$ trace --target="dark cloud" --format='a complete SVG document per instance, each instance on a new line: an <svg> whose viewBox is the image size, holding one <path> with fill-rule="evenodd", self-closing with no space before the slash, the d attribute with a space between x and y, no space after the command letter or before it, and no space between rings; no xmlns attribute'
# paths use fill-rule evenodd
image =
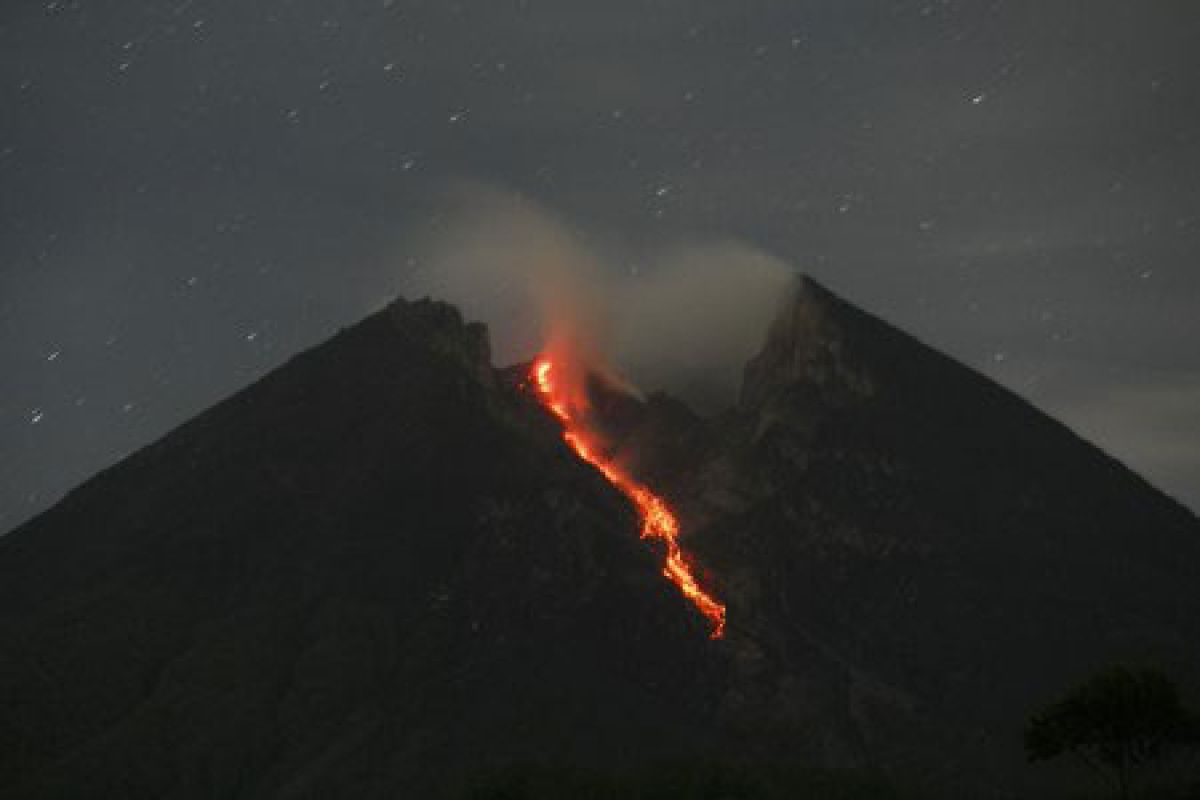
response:
<svg viewBox="0 0 1200 800"><path fill-rule="evenodd" d="M589 2L529 0L220 3L194 0L142 4L59 0L0 7L0 504L5 528L57 498L66 488L358 316L422 268L416 241L449 225L438 197L446 183L468 178L520 191L624 253L648 252L677 241L741 240L814 274L837 290L1025 394L1195 507L1200 501L1194 456L1200 446L1189 405L1197 372L1200 224L1200 19L1190 0L1056 4L1024 2Z"/></svg>

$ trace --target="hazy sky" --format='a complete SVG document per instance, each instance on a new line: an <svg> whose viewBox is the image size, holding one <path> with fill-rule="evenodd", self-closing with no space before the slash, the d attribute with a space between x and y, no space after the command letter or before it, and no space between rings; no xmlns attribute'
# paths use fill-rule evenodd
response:
<svg viewBox="0 0 1200 800"><path fill-rule="evenodd" d="M812 274L836 291L1021 393L1191 506L1200 508L1200 10L1194 0L975 2L516 0L241 1L5 0L0 15L0 531L54 502L67 489L376 306L423 266L410 241L444 223L435 193L449 181L472 180L523 192L564 217L630 248L695 236L740 238Z"/></svg>

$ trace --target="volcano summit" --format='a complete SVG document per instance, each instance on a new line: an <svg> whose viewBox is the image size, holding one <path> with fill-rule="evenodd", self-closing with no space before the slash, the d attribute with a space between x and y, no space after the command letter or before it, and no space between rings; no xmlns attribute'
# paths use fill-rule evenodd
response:
<svg viewBox="0 0 1200 800"><path fill-rule="evenodd" d="M1117 659L1151 659L1186 677L1200 667L1200 522L1189 512L1025 402L803 278L789 289L731 409L707 418L662 393L639 399L598 379L586 388L606 461L667 504L678 521L681 556L706 597L722 606L723 637L712 638L714 619L662 575L675 541L641 540L645 517L632 495L564 441L563 418L547 409L525 367L493 368L485 330L443 303L399 301L308 352L76 489L55 507L0 540L0 795L16 797L463 797L515 764L574 775L641 775L661 764L728 765L750 796L781 797L779 786L854 784L862 797L1037 797L1039 776L1022 762L1019 729L1033 708L1089 671Z"/></svg>

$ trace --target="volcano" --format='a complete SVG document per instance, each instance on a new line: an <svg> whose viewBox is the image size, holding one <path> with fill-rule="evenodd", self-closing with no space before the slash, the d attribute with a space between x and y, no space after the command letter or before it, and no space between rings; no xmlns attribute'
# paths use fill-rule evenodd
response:
<svg viewBox="0 0 1200 800"><path fill-rule="evenodd" d="M670 547L642 536L644 517L629 494L564 441L563 423L531 386L531 366L493 367L485 329L441 302L401 300L309 351L73 491L56 506L0 540L0 795L15 797L356 797L781 796L785 785L818 797L1034 797L1039 778L1021 759L1020 727L1033 709L1088 672L1116 660L1153 660L1184 679L1200 668L1200 523L1191 513L1024 401L804 278L791 286L746 373L737 405L707 418L663 393L640 398L598 381L589 390L608 459L672 510L689 573L722 613L722 631L663 574ZM675 793L640 794L611 787L649 775ZM610 794L560 788L587 779Z"/></svg>

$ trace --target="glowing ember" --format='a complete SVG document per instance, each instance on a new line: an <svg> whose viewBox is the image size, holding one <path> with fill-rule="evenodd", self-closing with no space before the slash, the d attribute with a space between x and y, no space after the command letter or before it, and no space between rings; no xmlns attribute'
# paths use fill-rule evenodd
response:
<svg viewBox="0 0 1200 800"><path fill-rule="evenodd" d="M544 355L534 361L532 372L533 383L543 403L564 425L564 439L580 458L597 469L612 484L630 499L642 519L641 538L662 540L667 550L663 573L713 625L712 638L721 638L724 632L726 611L724 606L701 588L688 563L678 542L679 524L675 515L661 498L639 483L602 455L589 440L589 435L579 418L578 406L571 401L568 389L555 380L554 362Z"/></svg>

